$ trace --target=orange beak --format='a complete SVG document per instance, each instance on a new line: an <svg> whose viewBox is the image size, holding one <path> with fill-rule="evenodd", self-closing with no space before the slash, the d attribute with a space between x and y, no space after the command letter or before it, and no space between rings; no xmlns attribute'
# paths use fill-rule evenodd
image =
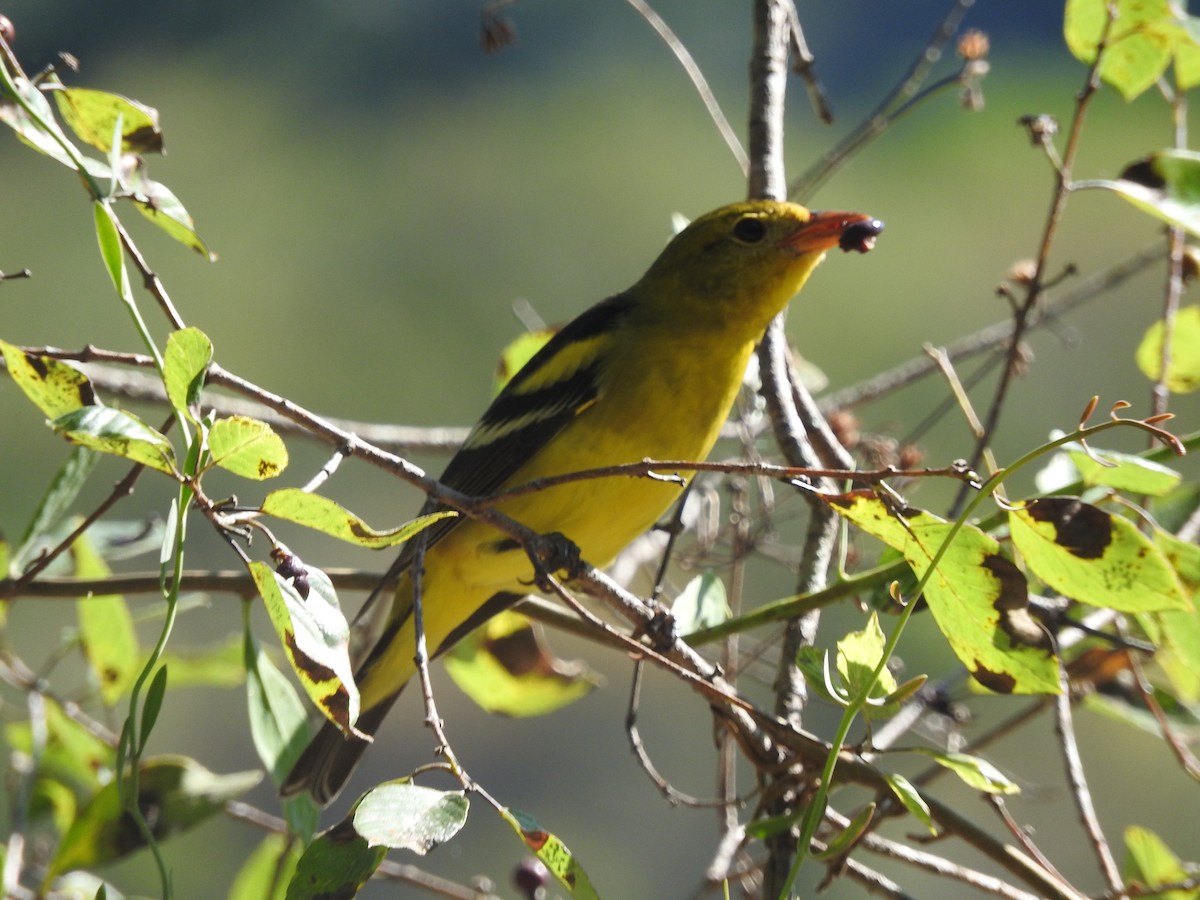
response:
<svg viewBox="0 0 1200 900"><path fill-rule="evenodd" d="M781 241L781 245L797 253L824 252L837 246L846 251L866 252L873 248L875 239L883 231L884 223L865 214L846 212L824 211L812 213L809 220Z"/></svg>

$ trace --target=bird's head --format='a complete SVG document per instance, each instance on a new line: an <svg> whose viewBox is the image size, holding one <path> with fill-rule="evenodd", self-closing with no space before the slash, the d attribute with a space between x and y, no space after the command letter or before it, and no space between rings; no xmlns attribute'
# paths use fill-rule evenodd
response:
<svg viewBox="0 0 1200 900"><path fill-rule="evenodd" d="M759 332L782 309L829 250L838 247L845 251L868 252L883 228L883 222L861 213L821 211L817 213L795 203L762 200L726 205L696 219L670 242L642 280L645 288L681 292L698 299L703 298L705 310L713 313L713 323L727 328L736 320Z"/></svg>

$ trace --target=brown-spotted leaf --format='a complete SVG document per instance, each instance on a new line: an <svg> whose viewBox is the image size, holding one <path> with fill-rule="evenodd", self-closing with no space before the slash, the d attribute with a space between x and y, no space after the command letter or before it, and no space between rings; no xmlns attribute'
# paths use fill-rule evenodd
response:
<svg viewBox="0 0 1200 900"><path fill-rule="evenodd" d="M3 356L9 375L30 401L34 403L48 418L53 419L65 414L96 403L96 397L90 381L81 371L62 361L49 357L24 352L20 348L0 340L0 352Z"/></svg>
<svg viewBox="0 0 1200 900"><path fill-rule="evenodd" d="M107 154L112 150L115 129L119 120L121 124L121 153L162 153L163 139L156 110L143 104L115 93L92 89L60 86L53 93L63 119L82 140Z"/></svg>
<svg viewBox="0 0 1200 900"><path fill-rule="evenodd" d="M1056 693L1059 688L1058 666L1048 648L1044 632L1027 611L1027 588L1021 572L1000 554L998 541L969 524L959 529L925 586L924 596L939 628L954 651L978 682L998 693ZM902 553L916 576L922 578L944 542L949 538L953 525L925 511L911 508L895 510L865 490L825 498L840 514Z"/></svg>
<svg viewBox="0 0 1200 900"><path fill-rule="evenodd" d="M181 756L162 756L144 759L140 766L138 803L156 839L161 841L223 812L228 802L254 787L262 778L261 771L249 771L224 775L215 774L194 760ZM76 868L89 868L116 860L146 846L145 838L122 804L118 782L112 781L96 793L79 814L64 837L50 866L51 876Z"/></svg>
<svg viewBox="0 0 1200 900"><path fill-rule="evenodd" d="M544 715L578 700L602 683L602 678L580 661L567 662L555 657L544 643L539 629L523 615L512 611L505 611L494 617L459 643L445 659L445 669L461 690L487 711L515 717Z"/></svg>
<svg viewBox="0 0 1200 900"><path fill-rule="evenodd" d="M1010 536L1031 570L1052 589L1081 603L1128 612L1144 612L1192 609L1173 568L1164 555L1132 522L1073 497L1048 497L1032 501L1009 514Z"/></svg>
<svg viewBox="0 0 1200 900"><path fill-rule="evenodd" d="M307 567L308 595L305 600L293 585L264 563L256 561L250 563L251 574L264 601L273 626L305 691L321 712L345 732L358 735L353 726L359 712L359 693L354 681L349 652L350 629L340 609L334 589L327 576L317 568Z"/></svg>
<svg viewBox="0 0 1200 900"><path fill-rule="evenodd" d="M261 508L263 513L317 530L350 543L374 549L387 548L404 542L438 520L459 515L456 511L443 511L420 517L397 528L384 531L373 529L360 518L331 499L295 488L287 488L271 492L264 498Z"/></svg>

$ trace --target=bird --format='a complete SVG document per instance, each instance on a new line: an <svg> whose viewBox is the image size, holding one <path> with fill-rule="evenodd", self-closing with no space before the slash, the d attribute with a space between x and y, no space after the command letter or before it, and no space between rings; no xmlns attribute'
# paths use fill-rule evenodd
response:
<svg viewBox="0 0 1200 900"><path fill-rule="evenodd" d="M479 419L438 480L445 486L472 497L489 496L542 478L645 460L704 460L713 447L744 379L750 357L772 319L782 311L830 249L870 251L884 223L862 213L814 211L787 201L759 200L730 204L698 217L672 238L637 284L596 304L565 325L512 377ZM355 620L355 629L367 636L354 668L361 710L352 735L327 720L298 758L279 788L283 797L309 792L318 804L327 805L338 795L392 705L416 671L412 563L416 554L411 540L393 567L396 590L370 598ZM421 602L424 637L436 657L476 627L531 592L537 574L521 543L480 520L459 516L438 521L424 532ZM669 478L618 476L568 482L498 500L494 508L537 534L562 534L593 566L607 566L626 545L654 525L679 496L692 472L682 471ZM424 511L446 508L428 502Z"/></svg>

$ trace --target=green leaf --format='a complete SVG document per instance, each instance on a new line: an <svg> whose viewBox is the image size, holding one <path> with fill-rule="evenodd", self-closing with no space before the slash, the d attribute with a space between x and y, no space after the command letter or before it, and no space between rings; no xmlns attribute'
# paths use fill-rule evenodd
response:
<svg viewBox="0 0 1200 900"><path fill-rule="evenodd" d="M440 791L412 784L405 779L384 783L367 792L357 803L352 816L355 831L371 846L382 846L394 849L407 849L420 855L449 840L465 825L470 803L462 791Z"/></svg>
<svg viewBox="0 0 1200 900"><path fill-rule="evenodd" d="M524 717L548 714L580 699L602 683L602 678L580 661L566 662L553 656L544 645L540 631L523 615L510 610L498 614L457 644L444 660L444 667L460 689L486 711L514 717Z"/></svg>
<svg viewBox="0 0 1200 900"><path fill-rule="evenodd" d="M60 526L74 501L101 456L83 447L74 447L48 487L32 517L12 560L12 571L20 572L40 551L53 531ZM0 574L10 570L8 565L0 567Z"/></svg>
<svg viewBox="0 0 1200 900"><path fill-rule="evenodd" d="M1200 152L1182 150L1163 150L1152 154L1126 167L1117 180L1098 179L1074 182L1072 190L1099 189L1112 191L1141 210L1174 226L1180 227L1200 237Z"/></svg>
<svg viewBox="0 0 1200 900"><path fill-rule="evenodd" d="M0 352L4 357L7 370L14 381L24 393L47 417L52 419L97 402L91 382L83 373L64 362L48 357L25 353L13 345L0 341Z"/></svg>
<svg viewBox="0 0 1200 900"><path fill-rule="evenodd" d="M1182 477L1180 473L1161 464L1132 455L1109 450L1093 450L1091 455L1076 444L1069 444L1064 447L1086 486L1105 486L1142 495L1163 496L1180 484Z"/></svg>
<svg viewBox="0 0 1200 900"><path fill-rule="evenodd" d="M885 644L885 637L879 624L877 614L872 611L866 626L862 631L849 633L838 642L837 669L843 683L853 697L866 696L872 700L881 700L895 691L897 686L894 675L884 666L877 680L872 680L872 674L882 658ZM876 715L880 710L869 703L864 709L865 714Z"/></svg>
<svg viewBox="0 0 1200 900"><path fill-rule="evenodd" d="M1172 568L1160 550L1128 520L1071 497L1050 497L1034 500L1008 514L1012 542L1019 549L1029 568L1051 588L1079 602L1126 612L1146 612L1174 609L1192 609Z"/></svg>
<svg viewBox="0 0 1200 900"><path fill-rule="evenodd" d="M116 409L98 406L87 406L54 418L50 424L53 429L72 442L102 452L122 457L169 475L175 476L173 447L166 437L130 413Z"/></svg>
<svg viewBox="0 0 1200 900"><path fill-rule="evenodd" d="M1124 868L1126 878L1151 889L1159 886L1187 882L1191 874L1183 863L1157 834L1141 826L1129 826L1125 832L1125 843L1128 856ZM1193 889L1164 891L1155 895L1165 900L1195 900L1199 892Z"/></svg>
<svg viewBox="0 0 1200 900"><path fill-rule="evenodd" d="M205 256L210 261L215 261L217 257L207 247L197 233L193 219L177 196L166 186L147 177L143 166L139 165L128 173L122 198L127 196L141 214L175 240Z"/></svg>
<svg viewBox="0 0 1200 900"><path fill-rule="evenodd" d="M294 488L288 488L271 492L265 497L261 507L263 513L307 527L360 546L376 549L391 547L406 541L438 520L459 515L454 511L443 511L420 517L395 529L383 531L373 529L357 516L335 502L322 496Z"/></svg>
<svg viewBox="0 0 1200 900"><path fill-rule="evenodd" d="M163 360L163 380L169 400L178 413L195 421L191 410L199 404L207 368L213 357L213 345L207 336L199 329L188 327L174 332L168 337Z"/></svg>
<svg viewBox="0 0 1200 900"><path fill-rule="evenodd" d="M1139 616L1139 620L1160 645L1154 659L1167 675L1175 689L1184 700L1193 703L1200 701L1200 606L1196 603L1200 592L1200 547L1156 528L1153 533L1153 542L1173 568L1193 606L1191 610L1171 610Z"/></svg>
<svg viewBox="0 0 1200 900"><path fill-rule="evenodd" d="M64 713L57 702L47 696L45 700L46 737L40 760L39 777L65 782L89 793L98 789L111 778L115 757L114 749ZM32 739L29 722L7 724L4 729L5 741L10 748L29 754L33 752Z"/></svg>
<svg viewBox="0 0 1200 900"><path fill-rule="evenodd" d="M1171 60L1179 35L1176 19L1167 0L1116 0L1117 17L1109 30L1100 69L1101 79L1119 91L1126 100L1131 100L1154 84ZM1068 47L1077 58L1090 65L1094 62L1108 22L1107 0L1068 0L1064 20L1064 35Z"/></svg>
<svg viewBox="0 0 1200 900"><path fill-rule="evenodd" d="M714 573L705 573L694 578L682 589L672 605L671 610L680 633L686 635L701 629L718 625L732 617L723 582Z"/></svg>
<svg viewBox="0 0 1200 900"><path fill-rule="evenodd" d="M1200 84L1200 19L1187 15L1182 22L1184 37L1178 43L1175 59L1175 80L1177 88L1181 91L1185 91Z"/></svg>
<svg viewBox="0 0 1200 900"><path fill-rule="evenodd" d="M76 603L83 652L98 682L101 697L107 706L113 706L125 694L140 670L138 642L130 613L123 597L112 594L90 596ZM71 550L75 563L75 575L82 579L97 579L111 576L111 569L94 550L85 533L71 545Z"/></svg>
<svg viewBox="0 0 1200 900"><path fill-rule="evenodd" d="M53 92L59 111L67 125L85 142L107 154L112 147L114 131L119 119L121 123L121 153L161 153L163 149L162 135L158 122L158 114L155 109L117 94L87 88L69 88L51 85L56 88Z"/></svg>
<svg viewBox="0 0 1200 900"><path fill-rule="evenodd" d="M310 589L307 601L298 594L295 587L262 562L250 562L251 574L264 601L273 626L306 693L322 713L346 733L357 734L352 727L359 713L359 698L349 654L350 629L340 610L335 591L327 576L318 569L309 567L307 571Z"/></svg>
<svg viewBox="0 0 1200 900"><path fill-rule="evenodd" d="M245 679L242 642L238 636L232 637L208 646L166 651L161 657L163 664L170 667L172 688L201 686L223 688L231 688L241 686Z"/></svg>
<svg viewBox="0 0 1200 900"><path fill-rule="evenodd" d="M247 628L243 646L248 706L252 739L259 758L266 767L276 785L280 784L308 742L310 735L305 707L289 680L275 666Z"/></svg>
<svg viewBox="0 0 1200 900"><path fill-rule="evenodd" d="M927 748L914 748L914 752L919 752L931 758L937 763L955 773L968 786L989 794L1015 794L1020 792L1019 786L1002 773L991 763L984 759L963 753L949 753Z"/></svg>
<svg viewBox="0 0 1200 900"><path fill-rule="evenodd" d="M320 835L308 845L297 863L295 871L287 887L286 900L324 900L355 897L360 887L371 877L388 851L385 846L371 847L355 830L349 817Z"/></svg>
<svg viewBox="0 0 1200 900"><path fill-rule="evenodd" d="M140 727L139 746L145 746L160 713L168 684L168 667L164 664L159 666L153 676L146 694L143 706Z"/></svg>
<svg viewBox="0 0 1200 900"><path fill-rule="evenodd" d="M540 328L523 334L508 344L502 351L493 380L493 395L498 394L507 383L554 335L558 329L554 328Z"/></svg>
<svg viewBox="0 0 1200 900"><path fill-rule="evenodd" d="M910 813L925 825L931 834L937 834L937 829L933 822L930 810L927 804L920 795L915 786L902 775L898 774L885 774L884 777L892 791Z"/></svg>
<svg viewBox="0 0 1200 900"><path fill-rule="evenodd" d="M861 808L852 820L839 832L829 840L824 851L813 853L813 857L820 860L834 859L851 850L864 833L873 820L877 807L874 802L870 802Z"/></svg>
<svg viewBox="0 0 1200 900"><path fill-rule="evenodd" d="M156 839L160 841L193 827L223 811L227 802L245 793L261 780L261 772L253 771L218 776L191 759L180 756L163 756L143 760L139 770L139 791L137 800ZM63 839L49 868L49 877L76 868L88 868L122 858L146 845L138 827L122 806L118 783L114 781L100 790L84 808Z"/></svg>
<svg viewBox="0 0 1200 900"><path fill-rule="evenodd" d="M117 225L117 220L107 200L95 200L93 206L95 227L102 260L119 296L128 298L131 294L127 269L125 265L124 254Z"/></svg>
<svg viewBox="0 0 1200 900"><path fill-rule="evenodd" d="M1058 666L1045 643L1044 631L1028 612L1028 590L1022 573L1000 553L997 541L969 524L960 529L925 586L924 595L940 631L975 679L988 688L999 693L1056 693L1059 688ZM900 552L919 578L928 570L935 554L951 533L952 525L923 510L909 509L897 512L868 492L858 491L825 499L840 514Z"/></svg>
<svg viewBox="0 0 1200 900"><path fill-rule="evenodd" d="M498 810L501 816L517 833L525 844L570 891L572 896L578 900L599 900L599 896L582 866L567 846L555 835L544 830L532 817L516 810L502 808Z"/></svg>
<svg viewBox="0 0 1200 900"><path fill-rule="evenodd" d="M1187 306L1177 313L1171 333L1171 353L1166 380L1167 388L1174 393L1190 393L1200 387L1200 306ZM1162 350L1165 328L1162 320L1158 320L1150 326L1136 350L1136 361L1140 370L1155 383L1160 380L1162 369Z"/></svg>
<svg viewBox="0 0 1200 900"><path fill-rule="evenodd" d="M301 842L276 832L267 835L251 853L237 873L226 900L285 900L288 883L295 873L301 854Z"/></svg>
<svg viewBox="0 0 1200 900"><path fill-rule="evenodd" d="M288 455L282 440L266 423L243 416L233 416L215 420L209 432L208 441L212 462L240 476L256 480L264 480L279 475L287 465Z"/></svg>
<svg viewBox="0 0 1200 900"><path fill-rule="evenodd" d="M43 92L34 83L23 77L12 77L6 65L0 68L0 79L10 96L20 97L24 105L16 102L0 102L0 120L13 129L24 143L73 170L77 169L75 159L81 157L56 121L53 110ZM84 165L97 181L107 181L111 179L111 170L100 161L83 158ZM65 147L73 147L74 156Z"/></svg>

